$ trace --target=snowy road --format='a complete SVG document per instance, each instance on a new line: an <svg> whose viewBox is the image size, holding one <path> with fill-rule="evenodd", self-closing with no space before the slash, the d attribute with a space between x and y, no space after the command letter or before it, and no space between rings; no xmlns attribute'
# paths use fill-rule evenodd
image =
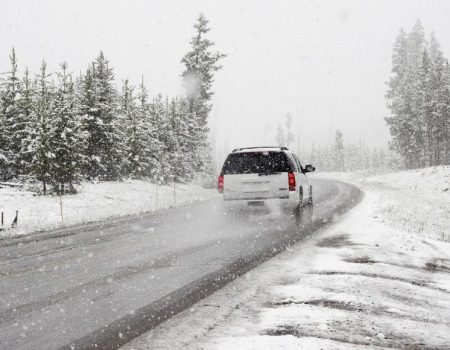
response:
<svg viewBox="0 0 450 350"><path fill-rule="evenodd" d="M98 225L85 226L68 235L57 232L50 238L41 237L37 240L21 239L0 242L1 285L0 290L0 349L20 349L93 348L95 343L101 348L115 348L156 325L218 289L236 276L242 274L282 250L285 246L298 240L355 203L361 192L351 185L325 180L314 180L315 196L314 221L304 225L280 214L258 214L230 219L223 215L220 201L212 200L181 208L121 221L102 227Z"/></svg>

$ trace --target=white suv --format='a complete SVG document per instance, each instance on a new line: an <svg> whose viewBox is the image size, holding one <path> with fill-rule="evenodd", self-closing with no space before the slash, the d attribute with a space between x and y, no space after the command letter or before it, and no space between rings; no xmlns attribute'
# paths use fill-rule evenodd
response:
<svg viewBox="0 0 450 350"><path fill-rule="evenodd" d="M260 206L270 202L278 202L281 207L296 210L307 204L312 204L312 187L305 173L316 170L311 164L303 168L297 156L285 147L252 147L235 149L226 159L218 180L218 187L219 193L223 193L223 200L229 204L245 203L250 206Z"/></svg>

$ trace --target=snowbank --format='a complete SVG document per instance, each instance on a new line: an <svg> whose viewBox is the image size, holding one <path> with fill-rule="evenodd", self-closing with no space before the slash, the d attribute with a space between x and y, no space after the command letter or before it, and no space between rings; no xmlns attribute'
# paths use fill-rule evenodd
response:
<svg viewBox="0 0 450 350"><path fill-rule="evenodd" d="M108 218L153 211L174 206L184 205L194 201L207 199L217 195L215 191L202 188L196 185L184 185L176 184L175 189L175 198L173 185L167 186L158 186L149 182L132 180L121 182L82 183L79 189L79 194L62 196L62 201L64 225L71 225L95 221ZM30 233L36 231L57 228L63 226L61 214L60 198L56 196L40 196L14 188L0 188L0 212L4 212L5 222L5 228L10 226L15 216L15 211L19 211L18 228L0 231L0 236L6 236Z"/></svg>
<svg viewBox="0 0 450 350"><path fill-rule="evenodd" d="M372 175L366 172L352 173L320 173L313 175L318 178L333 178L355 183L363 188L375 190L383 196L376 214L381 216L382 220L390 225L406 231L418 233L429 238L450 241L450 166L440 166L423 169L404 171L386 174Z"/></svg>

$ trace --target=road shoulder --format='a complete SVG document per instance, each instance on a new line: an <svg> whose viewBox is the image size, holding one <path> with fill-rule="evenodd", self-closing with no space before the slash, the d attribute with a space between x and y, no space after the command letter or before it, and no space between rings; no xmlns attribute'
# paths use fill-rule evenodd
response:
<svg viewBox="0 0 450 350"><path fill-rule="evenodd" d="M158 185L147 181L133 180L106 182L95 183L85 182L80 185L79 193L60 197L50 195L44 196L21 190L17 188L0 188L0 211L4 217L4 225L0 227L0 242L5 242L27 236L39 236L65 234L69 231L75 231L79 228L85 229L84 224L88 224L92 227L129 220L155 212L171 208L189 205L195 202L217 198L217 191L210 189L206 189L194 184ZM16 227L12 229L11 224L18 213L18 221Z"/></svg>

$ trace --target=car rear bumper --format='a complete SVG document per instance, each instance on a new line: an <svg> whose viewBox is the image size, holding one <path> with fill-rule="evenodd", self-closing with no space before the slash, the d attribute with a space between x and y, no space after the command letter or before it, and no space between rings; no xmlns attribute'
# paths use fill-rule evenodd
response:
<svg viewBox="0 0 450 350"><path fill-rule="evenodd" d="M237 196L232 197L228 197L224 196L223 199L225 202L240 201L252 201L257 200L261 201L276 200L289 200L289 196L287 195L287 196L280 197L276 197L256 196L245 196L235 197Z"/></svg>
<svg viewBox="0 0 450 350"><path fill-rule="evenodd" d="M268 197L259 197L255 196L250 198L242 196L242 197L238 199L234 198L230 199L230 198L223 197L224 205L228 208L233 208L240 209L260 207L275 208L288 209L292 209L298 205L298 201L296 193L292 192L288 196L267 198Z"/></svg>

